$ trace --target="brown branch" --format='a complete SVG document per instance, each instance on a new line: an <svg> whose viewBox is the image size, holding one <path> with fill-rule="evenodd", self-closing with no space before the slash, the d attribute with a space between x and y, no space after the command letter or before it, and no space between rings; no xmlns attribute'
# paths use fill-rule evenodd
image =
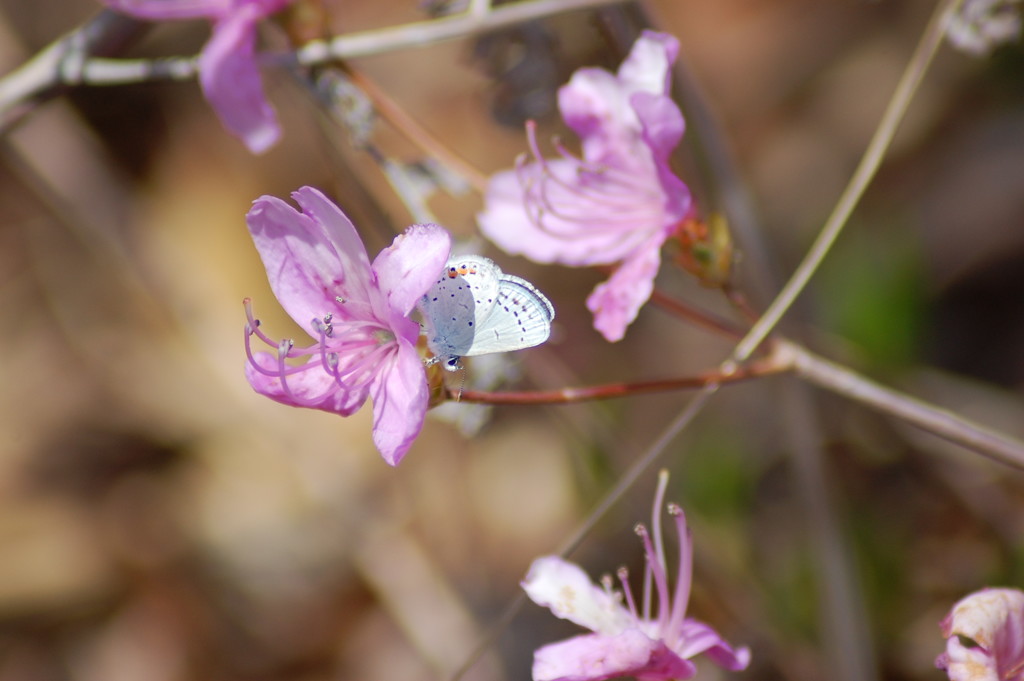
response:
<svg viewBox="0 0 1024 681"><path fill-rule="evenodd" d="M449 399L462 402L501 405L565 404L668 391L694 389L737 382L784 372L791 368L787 361L779 361L784 357L780 355L748 363L731 371L714 370L691 376L672 379L607 384L595 386L544 391L496 392L478 391L461 391L445 386L446 395Z"/></svg>
<svg viewBox="0 0 1024 681"><path fill-rule="evenodd" d="M372 102L377 112L387 121L405 136L423 152L437 160L462 177L477 191L482 194L486 191L488 180L487 176L458 155L420 124L411 116L380 87L370 79L347 63L342 63L341 67L352 80Z"/></svg>

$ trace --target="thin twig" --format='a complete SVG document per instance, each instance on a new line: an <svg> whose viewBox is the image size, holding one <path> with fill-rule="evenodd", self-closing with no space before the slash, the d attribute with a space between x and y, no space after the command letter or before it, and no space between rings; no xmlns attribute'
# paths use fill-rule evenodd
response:
<svg viewBox="0 0 1024 681"><path fill-rule="evenodd" d="M25 102L42 97L61 85L119 85L161 80L190 80L197 75L198 64L196 56L145 60L99 58L90 55L89 24L63 36L26 63L0 80L0 131L14 121L23 109ZM267 64L317 66L339 60L403 50L469 36L523 22L572 11L618 3L625 0L528 0L479 11L485 3L474 3L469 10L454 16L349 34L330 39L309 42L293 53L262 55Z"/></svg>
<svg viewBox="0 0 1024 681"><path fill-rule="evenodd" d="M673 298L656 289L651 294L651 302L675 316L688 321L698 326L735 339L741 339L744 333L743 329L720 317L709 312L694 307L685 302Z"/></svg>
<svg viewBox="0 0 1024 681"><path fill-rule="evenodd" d="M435 43L469 36L544 17L578 10L628 2L630 0L534 0L504 4L482 15L475 14L471 11L445 18L408 24L336 37L328 41L316 41L303 46L295 55L300 63L307 66L320 64L338 59L364 56L420 47Z"/></svg>
<svg viewBox="0 0 1024 681"><path fill-rule="evenodd" d="M804 288L834 243L879 167L919 85L941 43L944 32L944 17L958 5L961 0L945 0L936 8L908 65L898 84L875 133L849 183L811 248L790 279L762 316L735 349L733 359L738 362L746 360L774 328Z"/></svg>
<svg viewBox="0 0 1024 681"><path fill-rule="evenodd" d="M787 341L780 341L777 346L780 353L792 352L792 365L797 375L820 387L867 405L885 414L897 417L924 430L990 458L1015 468L1024 470L1024 442L985 427L957 414L882 385Z"/></svg>
<svg viewBox="0 0 1024 681"><path fill-rule="evenodd" d="M478 391L461 391L450 388L445 389L449 399L474 403L512 405L561 404L600 400L644 394L706 387L711 384L721 384L732 383L789 371L791 367L787 365L789 354L782 354L763 360L749 363L728 374L715 370L691 376L671 379L608 384L578 388L567 388L545 391L496 392Z"/></svg>
<svg viewBox="0 0 1024 681"><path fill-rule="evenodd" d="M566 557L572 554L609 509L614 506L635 483L658 459L681 432L695 419L719 388L718 384L709 384L697 393L694 397L641 456L617 481L614 487L608 491L582 523L562 545L557 552L559 556ZM507 626L525 602L525 596L521 591L491 626L470 655L448 681L457 681L462 678Z"/></svg>
<svg viewBox="0 0 1024 681"><path fill-rule="evenodd" d="M147 24L109 10L102 10L85 24L46 47L20 67L0 78L0 131L5 130L31 111L43 99L58 92L69 81L77 80L89 59L96 55L104 56L116 53L132 42L146 30Z"/></svg>
<svg viewBox="0 0 1024 681"><path fill-rule="evenodd" d="M488 182L487 176L458 155L426 129L369 78L347 64L343 64L342 68L352 81L369 98L378 114L402 133L421 150L441 163L460 176L481 194L486 191Z"/></svg>

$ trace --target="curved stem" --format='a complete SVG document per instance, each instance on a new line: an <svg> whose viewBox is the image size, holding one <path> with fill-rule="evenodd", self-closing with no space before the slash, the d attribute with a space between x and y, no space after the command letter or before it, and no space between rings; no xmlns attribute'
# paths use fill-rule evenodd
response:
<svg viewBox="0 0 1024 681"><path fill-rule="evenodd" d="M700 388L710 385L721 385L790 371L789 353L776 355L744 365L731 372L716 370L706 372L693 376L670 379L608 384L577 388L567 388L545 391L495 392L446 389L447 398L463 402L508 405L562 404L584 402L659 392Z"/></svg>
<svg viewBox="0 0 1024 681"><path fill-rule="evenodd" d="M342 70L350 77L352 81L369 99L380 116L401 132L422 151L440 162L458 174L478 192L482 194L486 192L488 181L487 176L455 153L435 136L423 127L386 93L370 79L346 63L341 65Z"/></svg>
<svg viewBox="0 0 1024 681"><path fill-rule="evenodd" d="M63 36L20 67L0 79L0 131L12 124L25 112L29 103L53 94L59 85L119 85L158 80L190 80L198 73L198 62L195 56L151 60L102 58L91 56L95 24L88 24ZM491 8L484 2L474 2L470 10L454 16L344 35L327 41L316 40L306 44L293 53L263 55L263 61L272 63L315 66L350 58L413 48L473 35L522 22L571 11L617 3L624 0L529 0ZM106 10L98 17L103 21L115 21L137 26L142 24Z"/></svg>
<svg viewBox="0 0 1024 681"><path fill-rule="evenodd" d="M891 415L945 439L968 448L987 457L1018 469L1024 470L1024 443L1009 436L987 428L959 415L882 385L787 341L777 343L779 354L790 355L790 364L797 375L818 386L871 407L885 414Z"/></svg>
<svg viewBox="0 0 1024 681"><path fill-rule="evenodd" d="M732 359L741 362L748 358L774 328L804 288L834 243L876 172L897 130L922 79L938 49L944 34L944 17L958 5L961 0L946 0L937 6L912 57L897 86L876 131L850 181L814 243L790 279L766 311L737 346Z"/></svg>
<svg viewBox="0 0 1024 681"><path fill-rule="evenodd" d="M693 307L686 303L673 298L656 289L651 294L650 301L678 318L688 321L698 326L722 335L740 340L743 336L744 330L730 322L709 312Z"/></svg>
<svg viewBox="0 0 1024 681"><path fill-rule="evenodd" d="M581 524L559 548L556 555L566 557L573 553L610 508L615 505L636 482L643 473L647 471L680 433L696 418L719 388L718 384L708 384L696 395L624 474L617 480L615 486L609 490ZM459 681L468 671L499 634L504 630L526 600L525 592L520 590L466 659L447 681Z"/></svg>
<svg viewBox="0 0 1024 681"><path fill-rule="evenodd" d="M490 31L502 27L561 13L619 3L624 0L534 0L508 3L482 11L470 11L457 15L440 19L413 23L341 36L327 41L315 41L302 47L295 55L299 63L307 66L320 64L338 59L384 53L413 48Z"/></svg>

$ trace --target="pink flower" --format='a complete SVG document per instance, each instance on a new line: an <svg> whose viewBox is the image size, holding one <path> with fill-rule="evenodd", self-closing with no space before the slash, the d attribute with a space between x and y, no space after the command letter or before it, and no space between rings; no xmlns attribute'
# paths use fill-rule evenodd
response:
<svg viewBox="0 0 1024 681"><path fill-rule="evenodd" d="M1024 592L1016 589L992 588L979 591L960 600L940 623L943 636L948 639L946 651L938 656L935 663L938 668L946 670L951 681L1024 681ZM960 637L971 639L966 645Z"/></svg>
<svg viewBox="0 0 1024 681"><path fill-rule="evenodd" d="M421 327L408 316L419 299L433 284L449 256L450 236L443 228L431 224L411 226L371 262L352 223L340 209L315 188L303 187L291 195L302 209L301 213L274 196L259 197L246 217L249 230L264 263L273 292L290 317L309 331L315 342L306 348L296 348L292 340L274 341L263 333L246 300L248 322L246 330L247 378L256 391L287 405L319 409L347 416L357 411L369 396L374 406L373 440L387 463L397 465L420 432L428 405L428 387L423 362L415 348ZM254 353L250 344L253 334L274 350ZM308 357L306 363L290 364L286 359Z"/></svg>
<svg viewBox="0 0 1024 681"><path fill-rule="evenodd" d="M683 115L668 95L673 64L679 49L674 37L645 30L615 75L599 68L579 69L559 92L559 106L566 123L582 140L582 159L573 156L556 142L561 158L546 161L540 153L532 121L526 126L534 163L520 159L515 170L500 172L491 178L483 211L478 218L482 232L502 249L541 262L579 266L619 264L611 278L593 291L586 304L594 314L594 326L610 341L619 341L653 291L653 282L660 265L660 247L691 209L689 188L671 171L668 158L683 136Z"/></svg>
<svg viewBox="0 0 1024 681"><path fill-rule="evenodd" d="M659 616L652 618L649 604L644 604L642 614L638 612L636 602L629 587L625 567L618 571L626 602L624 607L620 594L611 590L611 577L604 577L603 588L594 585L580 567L553 555L534 560L522 586L533 601L550 609L557 617L570 620L594 632L542 647L534 653L533 681L594 681L629 676L645 681L693 678L697 668L689 659L703 652L721 667L734 671L746 669L751 655L747 648L734 649L709 626L697 620L685 617L692 577L692 543L682 510L674 504L667 506L679 533L681 554L674 594L670 594L657 512L662 503L667 475L663 475L655 502L655 542L641 524L636 527L645 547L647 565L643 594L650 593L652 577Z"/></svg>
<svg viewBox="0 0 1024 681"><path fill-rule="evenodd" d="M199 78L203 93L229 132L243 140L253 153L263 153L280 138L280 128L273 110L265 97L255 54L256 27L259 21L281 10L294 0L100 0L117 11L139 18L150 20L166 20L206 18L213 22L213 34L199 56Z"/></svg>

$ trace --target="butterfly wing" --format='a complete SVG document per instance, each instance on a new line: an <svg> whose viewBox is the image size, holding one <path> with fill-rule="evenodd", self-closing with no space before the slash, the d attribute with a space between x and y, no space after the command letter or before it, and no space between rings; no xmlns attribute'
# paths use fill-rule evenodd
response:
<svg viewBox="0 0 1024 681"><path fill-rule="evenodd" d="M474 344L478 329L489 316L499 297L501 283L503 276L500 269L490 260L482 256L469 255L450 259L436 282L420 300L420 308L427 331L428 346L439 360L455 359L468 353Z"/></svg>
<svg viewBox="0 0 1024 681"><path fill-rule="evenodd" d="M469 356L516 350L536 346L546 341L550 334L550 328L554 315L554 309L549 300L528 281L512 275L501 275L496 301L489 313L476 327L475 336L470 347L460 354Z"/></svg>

